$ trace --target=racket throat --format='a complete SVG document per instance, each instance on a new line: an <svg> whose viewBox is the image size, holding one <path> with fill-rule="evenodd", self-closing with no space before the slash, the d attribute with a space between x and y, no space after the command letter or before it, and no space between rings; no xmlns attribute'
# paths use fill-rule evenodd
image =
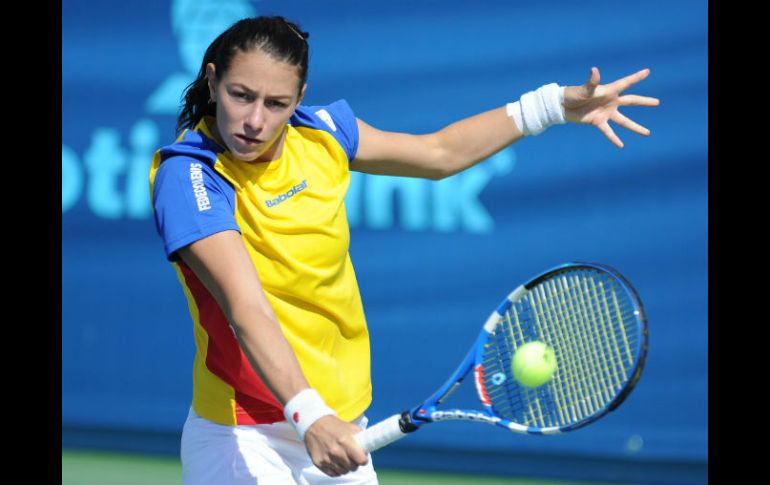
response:
<svg viewBox="0 0 770 485"><path fill-rule="evenodd" d="M453 394L455 390L459 387L462 382L463 379L459 379L461 380L456 381L445 393L436 400L436 405L440 404L451 395Z"/></svg>

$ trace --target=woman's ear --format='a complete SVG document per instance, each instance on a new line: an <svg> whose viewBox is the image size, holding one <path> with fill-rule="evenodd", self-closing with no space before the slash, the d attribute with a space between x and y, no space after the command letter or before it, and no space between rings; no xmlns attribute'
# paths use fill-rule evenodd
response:
<svg viewBox="0 0 770 485"><path fill-rule="evenodd" d="M206 66L206 73L207 83L209 88L210 98L212 102L216 102L216 86L217 82L216 75L216 69L214 63L208 63Z"/></svg>
<svg viewBox="0 0 770 485"><path fill-rule="evenodd" d="M300 105L303 99L307 89L307 83L305 83L302 88L299 95L295 108L296 108L296 106Z"/></svg>

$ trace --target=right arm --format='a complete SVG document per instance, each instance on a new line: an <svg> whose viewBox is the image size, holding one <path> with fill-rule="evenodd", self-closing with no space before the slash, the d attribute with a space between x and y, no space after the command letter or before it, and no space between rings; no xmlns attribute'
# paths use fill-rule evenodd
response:
<svg viewBox="0 0 770 485"><path fill-rule="evenodd" d="M255 371L277 399L283 405L302 390L310 387L302 371L295 354L282 332L276 316L262 288L259 278L240 235L237 231L227 230L210 235L178 250L179 256L193 271L216 300L235 332L241 347ZM367 463L367 456L352 437L361 429L334 416L324 416L316 421L308 430L305 436L305 443L314 464L331 476L341 475Z"/></svg>

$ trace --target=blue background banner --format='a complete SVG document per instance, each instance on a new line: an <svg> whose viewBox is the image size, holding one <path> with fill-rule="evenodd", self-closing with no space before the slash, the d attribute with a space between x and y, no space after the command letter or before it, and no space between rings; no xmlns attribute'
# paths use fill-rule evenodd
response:
<svg viewBox="0 0 770 485"><path fill-rule="evenodd" d="M148 190L148 167L155 149L174 140L175 117L183 89L197 72L203 51L215 36L240 17L258 14L284 14L310 32L311 60L306 105L318 105L346 98L358 117L381 129L417 133L433 132L454 121L502 105L546 83L584 84L593 65L600 69L604 84L649 66L652 75L628 92L661 98L658 108L627 107L621 111L653 132L647 139L614 125L626 148L618 150L595 127L567 124L515 144L465 172L439 182L354 174L346 201L352 232L351 251L371 332L374 402L367 413L373 422L415 404L432 392L459 363L491 310L513 287L547 268L568 261L596 261L618 268L637 287L651 323L649 359L640 383L622 407L591 426L563 436L543 438L515 435L488 426L456 422L428 427L376 455L375 462L444 469L474 469L451 458L472 452L498 457L498 472L558 474L534 463L551 459L572 463L568 476L700 484L708 458L708 32L707 2L516 1L242 1L184 0L116 2L69 0L62 4L62 418L64 445L84 444L87 429L105 434L100 446L120 447L127 433L152 433L178 437L190 403L194 341L185 298L153 225ZM676 475L649 471L661 464L691 467ZM469 392L458 403L474 399Z"/></svg>

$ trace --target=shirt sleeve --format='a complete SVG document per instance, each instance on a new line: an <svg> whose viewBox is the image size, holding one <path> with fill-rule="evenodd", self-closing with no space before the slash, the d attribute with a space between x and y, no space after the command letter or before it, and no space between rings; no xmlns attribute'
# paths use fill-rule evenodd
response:
<svg viewBox="0 0 770 485"><path fill-rule="evenodd" d="M163 242L167 260L174 261L179 258L174 254L177 250L205 237L226 230L240 231L234 216L235 194L233 188L206 163L193 158L178 156L169 158L162 163L156 173L152 196L156 227Z"/></svg>
<svg viewBox="0 0 770 485"><path fill-rule="evenodd" d="M339 134L338 138L346 152L350 162L354 159L357 152L359 137L358 127L355 115L352 109L346 100L342 99L333 103L326 108L333 120Z"/></svg>
<svg viewBox="0 0 770 485"><path fill-rule="evenodd" d="M342 99L328 105L322 106L302 106L297 109L293 118L295 124L321 129L331 134L339 142L346 154L349 162L353 160L357 152L359 141L359 134L357 121L354 112L346 100Z"/></svg>

